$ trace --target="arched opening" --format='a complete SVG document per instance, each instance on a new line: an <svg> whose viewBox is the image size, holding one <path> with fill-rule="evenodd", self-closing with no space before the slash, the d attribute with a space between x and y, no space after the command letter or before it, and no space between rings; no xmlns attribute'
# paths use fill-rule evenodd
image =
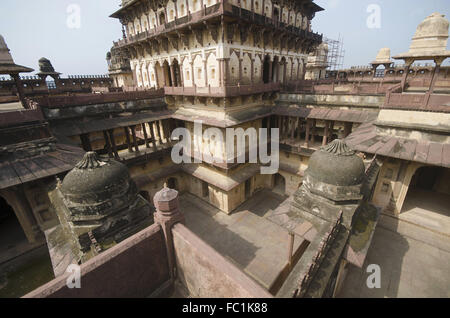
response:
<svg viewBox="0 0 450 318"><path fill-rule="evenodd" d="M270 63L270 58L271 57L267 56L264 58L263 71L263 82L265 83L269 83L270 81L270 77L269 79L270 73L270 69L269 71Z"/></svg>
<svg viewBox="0 0 450 318"><path fill-rule="evenodd" d="M273 62L272 69L272 82L278 82L279 68L279 61L278 57L275 57Z"/></svg>
<svg viewBox="0 0 450 318"><path fill-rule="evenodd" d="M278 8L274 8L273 13L273 19L276 21L280 20L279 19L279 12Z"/></svg>
<svg viewBox="0 0 450 318"><path fill-rule="evenodd" d="M209 196L209 186L207 182L203 181L202 182L202 195L204 198L208 198Z"/></svg>
<svg viewBox="0 0 450 318"><path fill-rule="evenodd" d="M160 25L164 25L166 23L165 19L165 15L164 12L161 12L159 16L159 19Z"/></svg>
<svg viewBox="0 0 450 318"><path fill-rule="evenodd" d="M177 179L172 177L167 180L167 187L171 189L177 190L178 192L178 183Z"/></svg>
<svg viewBox="0 0 450 318"><path fill-rule="evenodd" d="M181 86L181 80L180 67L178 62L177 59L174 59L171 66L173 69L174 77L173 82L173 86Z"/></svg>
<svg viewBox="0 0 450 318"><path fill-rule="evenodd" d="M281 195L285 195L286 189L286 184L285 179L282 175L278 173L279 174L275 174L274 179L274 186L273 191Z"/></svg>
<svg viewBox="0 0 450 318"><path fill-rule="evenodd" d="M441 167L426 166L418 169L414 174L409 185L408 191L401 209L400 217L414 223L418 223L424 226L432 228L440 232L450 235L450 183L447 181L450 180L450 169Z"/></svg>
<svg viewBox="0 0 450 318"><path fill-rule="evenodd" d="M27 239L19 221L16 216L14 210L3 197L0 196L0 251L5 251L13 247L21 242L27 242Z"/></svg>
<svg viewBox="0 0 450 318"><path fill-rule="evenodd" d="M146 200L151 203L151 201L149 193L146 191L141 191L139 194Z"/></svg>
<svg viewBox="0 0 450 318"><path fill-rule="evenodd" d="M170 69L169 65L167 61L164 61L163 68L164 75L165 81L164 85L167 86L173 86L172 83L172 81Z"/></svg>
<svg viewBox="0 0 450 318"><path fill-rule="evenodd" d="M245 198L246 200L250 198L251 194L251 179L247 179L245 183Z"/></svg>

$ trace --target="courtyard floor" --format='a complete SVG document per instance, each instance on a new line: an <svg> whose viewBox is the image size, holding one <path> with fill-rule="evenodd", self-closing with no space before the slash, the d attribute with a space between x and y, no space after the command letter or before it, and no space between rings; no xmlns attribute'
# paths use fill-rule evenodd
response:
<svg viewBox="0 0 450 318"><path fill-rule="evenodd" d="M225 214L216 208L190 194L181 195L180 204L186 217L186 226L211 246L234 263L263 286L269 290L279 282L277 280L288 264L289 236L288 231L284 228L266 218L283 203L286 198L270 191L263 191L256 194L230 215ZM294 245L294 253L304 240L298 236L295 236Z"/></svg>
<svg viewBox="0 0 450 318"><path fill-rule="evenodd" d="M369 251L363 269L350 265L349 270L340 293L338 297L380 298L384 297L395 298L414 298L433 297L446 298L450 297L450 237L411 223L383 214L378 225ZM369 289L365 283L370 273L364 272L369 264L379 264L381 271L381 289Z"/></svg>

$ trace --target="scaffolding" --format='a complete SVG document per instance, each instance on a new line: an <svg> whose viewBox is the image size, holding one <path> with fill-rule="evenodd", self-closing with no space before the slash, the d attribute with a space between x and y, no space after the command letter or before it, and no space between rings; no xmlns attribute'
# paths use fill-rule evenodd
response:
<svg viewBox="0 0 450 318"><path fill-rule="evenodd" d="M328 68L327 70L331 71L335 71L343 68L344 62L345 52L343 44L343 37L342 39L340 34L337 41L329 38L324 37L323 42L328 44Z"/></svg>

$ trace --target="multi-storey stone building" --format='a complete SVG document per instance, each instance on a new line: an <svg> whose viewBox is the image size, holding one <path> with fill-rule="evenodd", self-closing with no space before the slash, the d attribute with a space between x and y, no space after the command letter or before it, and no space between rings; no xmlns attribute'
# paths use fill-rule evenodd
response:
<svg viewBox="0 0 450 318"><path fill-rule="evenodd" d="M397 58L406 58L406 66L397 67L392 64L389 49L383 49L370 67L324 72L326 47L311 29L311 20L321 8L311 1L155 1L133 0L122 2L122 7L111 16L122 22L124 38L116 42L107 56L111 82L117 87L101 94L32 96L25 103L31 118L23 121L29 126L44 125L48 136L56 139L58 152L18 159L12 154L23 141L41 140L37 133L26 140L7 141L8 158L2 157L1 169L14 176L15 184L9 184L4 176L0 177L0 196L21 188L26 192L32 181L52 189L42 213L46 222L36 221L34 209L22 214L20 202L29 207L30 198L7 198L30 240L45 233L52 258L59 259L67 241L76 240L71 249L79 263L95 256L86 266L86 283L96 286L99 280L112 281L107 277L116 270L127 277L122 294L147 296L164 289L176 279L174 271L192 296L322 297L336 295L349 268L363 266L380 212L401 212L409 186L428 182L434 193L425 197L449 196L444 180L448 174L448 67L440 67L441 61L449 55L442 46L448 36L448 23L441 15L433 14L419 28L412 51ZM226 141L203 134L207 128L214 128L226 135L225 128L251 128L279 128L279 171L274 174L260 174L261 163L250 163L248 157L258 144L246 144L244 163L235 162L239 154L226 148ZM130 177L121 164L119 175L89 183L94 199L87 204L87 212L75 209L70 196L81 202L84 195L75 188L65 192L65 183L81 185L73 176L87 177L110 169L92 171L83 168L88 158L97 169L108 158L126 165ZM157 209L155 224L122 243L123 234L111 245L116 229L107 227L110 223L141 219L132 202L146 206L143 198ZM116 207L119 215L104 209L93 226L89 213L92 205L111 201L99 189L107 182L112 183L126 175L126 182L139 187L124 187L110 192L125 203ZM179 139L173 131L179 127L188 128L194 149L190 154L191 163L174 163L170 152ZM16 121L0 121L1 132L15 131L20 124L21 110L16 109L5 116ZM70 295L58 279L36 293ZM47 166L45 175L37 173L35 163L54 163L65 160L65 166ZM436 58L437 66L413 66L411 60ZM118 289L102 290L91 288L92 296L115 294ZM82 222L90 222L91 232L76 232ZM197 210L218 212L211 220L207 215L198 216ZM223 161L195 162L207 155ZM66 240L52 240L51 231L61 234ZM81 218L63 228L57 223L69 223L77 213ZM183 204L178 207L177 194L165 187L178 190ZM431 50L422 50L425 42L434 40ZM132 233L126 223L116 231ZM142 256L142 250L151 251L151 260ZM304 80L307 68L315 80ZM185 221L179 212L185 212L186 226L172 223ZM77 164L84 151L90 154ZM196 122L202 121L202 130L196 129ZM73 172L63 179L65 173L76 166ZM434 177L430 180L424 177L430 171ZM67 263L59 263L58 274ZM131 192L125 199L125 188ZM100 275L89 276L91 271Z"/></svg>

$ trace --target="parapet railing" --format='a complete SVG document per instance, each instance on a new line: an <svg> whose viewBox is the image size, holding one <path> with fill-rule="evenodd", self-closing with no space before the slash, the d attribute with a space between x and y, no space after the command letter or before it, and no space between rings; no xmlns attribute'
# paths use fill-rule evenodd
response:
<svg viewBox="0 0 450 318"><path fill-rule="evenodd" d="M245 95L262 93L274 91L277 91L281 89L281 83L258 83L260 84L236 85L231 85L219 87L213 87L209 86L205 87L171 87L167 86L163 88L166 95L173 95L196 96L207 96L224 97Z"/></svg>
<svg viewBox="0 0 450 318"><path fill-rule="evenodd" d="M135 91L115 92L92 94L83 94L60 96L45 96L33 98L33 102L37 103L38 106L51 108L56 107L73 106L84 105L101 104L117 102L148 99L156 98L164 96L164 89L148 89L141 91Z"/></svg>
<svg viewBox="0 0 450 318"><path fill-rule="evenodd" d="M312 80L304 80L289 82L283 85L283 92L294 93L296 92L300 93L323 94L364 94L373 95L384 94L391 88L394 83L390 82L372 81L374 82L364 82L350 81L347 79L338 79L328 78L330 79Z"/></svg>
<svg viewBox="0 0 450 318"><path fill-rule="evenodd" d="M306 268L303 272L300 277L299 283L299 287L294 297L303 297L307 293L309 286L316 275L325 257L331 246L339 231L340 226L342 222L343 213L341 210L335 222L331 223L329 230L324 236L318 246L316 253L308 264Z"/></svg>

